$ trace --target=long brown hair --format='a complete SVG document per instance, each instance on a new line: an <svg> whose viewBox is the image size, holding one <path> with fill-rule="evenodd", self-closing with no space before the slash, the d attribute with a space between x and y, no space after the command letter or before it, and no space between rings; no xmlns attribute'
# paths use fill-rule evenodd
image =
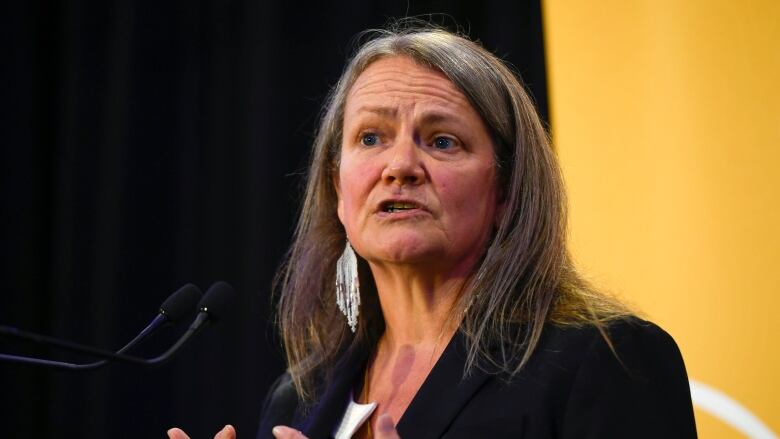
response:
<svg viewBox="0 0 780 439"><path fill-rule="evenodd" d="M514 72L502 61L470 39L429 25L402 23L388 30L372 31L354 55L326 101L310 159L306 189L292 245L276 279L280 295L278 319L291 375L299 393L304 399L311 398L315 379L332 368L341 351L361 345L373 346L385 327L371 274L361 259L361 304L357 334L351 334L335 301L335 265L347 238L336 213L337 197L333 183L340 155L344 105L349 88L364 69L378 58L404 55L425 66L441 71L461 90L485 122L493 138L500 189L504 205L499 224L484 255L464 289L452 315L462 316L459 329L466 337L469 355L464 375L480 366L514 375L530 359L547 322L562 325L594 325L603 332L605 322L629 314L621 304L591 288L575 270L566 247L567 214L564 186L555 153L532 101Z"/></svg>

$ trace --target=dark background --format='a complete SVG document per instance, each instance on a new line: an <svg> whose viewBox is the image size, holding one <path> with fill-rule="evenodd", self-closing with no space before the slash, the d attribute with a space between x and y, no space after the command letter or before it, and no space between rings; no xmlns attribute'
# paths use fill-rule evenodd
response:
<svg viewBox="0 0 780 439"><path fill-rule="evenodd" d="M369 27L381 27L390 18L434 12L433 21L451 27L455 23L516 66L533 92L546 119L547 106L540 4L536 1L364 2L302 3L287 1L190 1L120 2L75 0L59 2L13 2L0 7L2 142L0 189L2 197L0 323L110 349L118 349L153 318L161 301L181 285L191 281L205 290L215 280L229 281L240 295L230 317L207 329L170 363L154 371L118 364L93 372L58 371L0 363L0 437L163 437L167 427L181 426L195 438L210 437L226 423L236 424L240 437L253 437L266 388L283 369L283 355L271 321L271 280L290 239L309 147L323 97L340 74L355 34ZM82 362L89 359L0 338L0 351ZM187 324L164 331L137 352L151 356L163 351Z"/></svg>

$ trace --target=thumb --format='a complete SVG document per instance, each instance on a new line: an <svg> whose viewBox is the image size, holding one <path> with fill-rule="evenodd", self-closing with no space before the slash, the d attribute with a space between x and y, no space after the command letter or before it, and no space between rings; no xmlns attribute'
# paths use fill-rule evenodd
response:
<svg viewBox="0 0 780 439"><path fill-rule="evenodd" d="M171 439L190 439L188 435L182 430L178 428L172 428L167 431L168 438Z"/></svg>
<svg viewBox="0 0 780 439"><path fill-rule="evenodd" d="M280 425L273 427L272 432L275 439L307 439L305 435L301 432L292 428L285 426Z"/></svg>
<svg viewBox="0 0 780 439"><path fill-rule="evenodd" d="M215 435L214 439L236 439L236 433L235 428L231 425L227 425Z"/></svg>
<svg viewBox="0 0 780 439"><path fill-rule="evenodd" d="M376 439L401 439L397 432L394 425L391 416L386 413L380 416L377 420L377 426L376 424L377 434Z"/></svg>

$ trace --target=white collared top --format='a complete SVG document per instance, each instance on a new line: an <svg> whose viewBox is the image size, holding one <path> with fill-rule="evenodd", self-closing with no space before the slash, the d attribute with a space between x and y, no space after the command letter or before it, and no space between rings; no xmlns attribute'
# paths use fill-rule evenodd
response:
<svg viewBox="0 0 780 439"><path fill-rule="evenodd" d="M350 439L367 420L375 410L377 405L374 401L367 404L360 404L355 402L352 392L350 392L349 403L346 409L343 417L334 434L335 439Z"/></svg>

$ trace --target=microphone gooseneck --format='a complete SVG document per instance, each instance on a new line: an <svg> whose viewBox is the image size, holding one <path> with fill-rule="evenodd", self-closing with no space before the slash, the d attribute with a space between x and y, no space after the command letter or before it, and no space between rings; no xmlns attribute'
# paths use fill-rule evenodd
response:
<svg viewBox="0 0 780 439"><path fill-rule="evenodd" d="M99 368L107 364L112 360L118 360L145 366L146 360L140 358L124 355L125 352L136 346L166 323L175 323L191 312L201 295L200 289L192 284L186 284L168 297L160 307L158 314L138 335L115 353L108 350L87 346L72 342L30 332L7 326L0 326L0 334L38 343L59 347L68 350L104 358L103 360L84 364L73 363L0 353L0 361L28 364L70 370L91 370Z"/></svg>

